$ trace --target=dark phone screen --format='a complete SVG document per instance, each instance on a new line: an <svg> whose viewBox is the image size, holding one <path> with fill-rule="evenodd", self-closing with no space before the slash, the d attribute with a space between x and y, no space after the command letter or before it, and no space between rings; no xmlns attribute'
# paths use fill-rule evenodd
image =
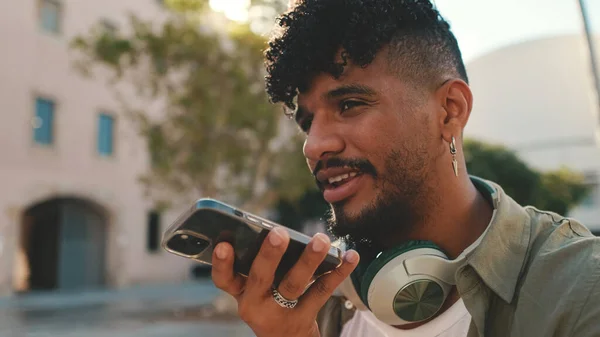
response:
<svg viewBox="0 0 600 337"><path fill-rule="evenodd" d="M186 230L207 237L211 242L201 239L192 235L175 235L167 244L169 248L187 255L199 255L197 259L207 263L212 263L212 255L214 247L220 242L228 242L234 247L235 255L234 271L244 275L248 275L254 260L269 230L246 223L243 219L228 215L212 210L206 210L198 210L179 227L180 230ZM305 244L291 239L288 247L276 271L275 284L278 284L287 273L295 264L305 248ZM328 255L315 272L315 276L319 276L336 268L339 263L338 259Z"/></svg>

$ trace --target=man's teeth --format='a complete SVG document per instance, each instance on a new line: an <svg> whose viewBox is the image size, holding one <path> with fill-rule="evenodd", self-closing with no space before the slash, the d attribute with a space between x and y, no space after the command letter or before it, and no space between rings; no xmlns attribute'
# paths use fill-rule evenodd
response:
<svg viewBox="0 0 600 337"><path fill-rule="evenodd" d="M342 180L353 177L357 175L357 172L351 172L347 174L343 174L335 177L329 178L328 182L331 184L342 181Z"/></svg>

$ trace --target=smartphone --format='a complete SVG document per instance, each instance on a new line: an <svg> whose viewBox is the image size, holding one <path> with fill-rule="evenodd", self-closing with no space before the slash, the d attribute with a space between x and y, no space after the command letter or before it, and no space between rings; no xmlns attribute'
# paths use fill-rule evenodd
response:
<svg viewBox="0 0 600 337"><path fill-rule="evenodd" d="M286 228L290 237L290 242L275 273L274 283L278 284L298 260L311 238L304 234L290 229L258 216L236 208L215 199L205 198L197 201L188 211L183 214L165 231L162 241L162 248L173 254L192 259L205 264L212 265L212 256L214 247L221 242L227 242L232 245L235 252L234 271L244 276L248 276L252 264L267 234L274 228L278 226ZM337 247L332 246L325 258L315 271L313 280L334 270L342 264L342 251Z"/></svg>

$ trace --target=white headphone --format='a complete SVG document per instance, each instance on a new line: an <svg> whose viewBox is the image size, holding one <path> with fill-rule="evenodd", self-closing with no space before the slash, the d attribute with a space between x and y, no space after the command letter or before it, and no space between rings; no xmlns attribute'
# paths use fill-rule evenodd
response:
<svg viewBox="0 0 600 337"><path fill-rule="evenodd" d="M358 310L369 310L381 321L387 324L395 326L424 321L432 317L440 310L455 282L455 273L466 261L466 253L477 247L488 229L456 259L450 261L441 248L429 241L410 241L378 254L372 261L361 261L354 271L338 288L336 294L345 296ZM496 216L497 202L496 190L486 182L476 177L471 177L472 181L481 192L492 201L494 209L492 220ZM339 245L342 250L353 247L345 246L343 242Z"/></svg>

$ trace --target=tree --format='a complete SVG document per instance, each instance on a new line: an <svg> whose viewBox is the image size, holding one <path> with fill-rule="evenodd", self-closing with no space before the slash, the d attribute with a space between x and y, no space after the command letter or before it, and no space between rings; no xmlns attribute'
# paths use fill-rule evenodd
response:
<svg viewBox="0 0 600 337"><path fill-rule="evenodd" d="M561 214L565 214L584 199L589 192L589 188L586 184L582 175L566 168L553 171L541 172L530 167L519 158L515 152L499 145L489 144L474 140L466 140L464 144L464 150L469 173L495 182L501 185L505 192L522 205L531 205L546 210Z"/></svg>
<svg viewBox="0 0 600 337"><path fill-rule="evenodd" d="M101 26L94 26L86 35L77 37L72 45L81 54L76 63L82 74L91 76L96 68L101 68L110 73L112 87L122 103L123 112L130 117L138 131L147 141L152 166L141 179L149 196L158 204L167 206L175 201L189 202L190 196L210 196L226 200L248 210L261 213L282 198L292 200L302 194L314 181L304 172L300 134L285 127L285 118L282 112L270 103L264 89L263 49L267 46L264 38L251 32L248 25L231 23L220 27L210 24L211 13L206 10L206 0L164 0L170 11L163 22L152 22L131 14L129 32L104 30ZM151 103L162 104L162 112L155 117L149 112ZM132 88L135 92L135 98L126 95Z"/></svg>
<svg viewBox="0 0 600 337"><path fill-rule="evenodd" d="M329 209L329 207L325 200L324 200L320 191L316 189L308 189L303 195L295 199L280 199L276 205L276 214L275 219L277 222L295 230L302 231L305 224L309 221L322 221Z"/></svg>

